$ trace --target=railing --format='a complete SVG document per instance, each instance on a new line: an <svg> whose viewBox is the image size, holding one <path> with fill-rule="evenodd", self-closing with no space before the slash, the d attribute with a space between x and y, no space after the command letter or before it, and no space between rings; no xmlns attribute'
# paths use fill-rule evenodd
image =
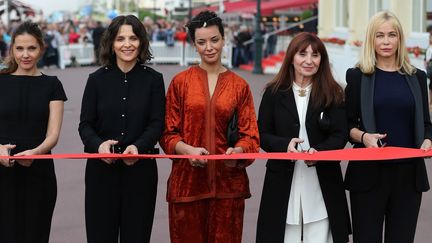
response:
<svg viewBox="0 0 432 243"><path fill-rule="evenodd" d="M294 28L304 24L311 21L318 19L318 16L313 16L306 19L290 24L286 27L278 29L268 33L264 34L263 39L264 37L264 43L263 48L267 43L267 41L270 36L278 34ZM278 40L275 52L277 53L281 51L285 51L289 43L292 38L292 36L278 36ZM249 40L244 42L244 45L248 45L253 43L255 41L253 37Z"/></svg>
<svg viewBox="0 0 432 243"><path fill-rule="evenodd" d="M150 48L154 58L149 62L154 64L167 63L171 63L184 66L187 65L200 62L200 58L194 47L187 43L176 42L174 46L170 47L163 42L151 42ZM72 44L68 45L63 45L59 47L59 65L63 70L66 66L81 65L89 65L95 62L93 44ZM226 44L223 49L222 54L222 64L226 65L227 67L232 68L232 47L230 44Z"/></svg>
<svg viewBox="0 0 432 243"><path fill-rule="evenodd" d="M66 66L78 64L76 65L89 65L93 63L95 59L94 56L93 44L88 43L86 44L77 44L63 45L59 46L59 64L60 68L64 69L65 67Z"/></svg>

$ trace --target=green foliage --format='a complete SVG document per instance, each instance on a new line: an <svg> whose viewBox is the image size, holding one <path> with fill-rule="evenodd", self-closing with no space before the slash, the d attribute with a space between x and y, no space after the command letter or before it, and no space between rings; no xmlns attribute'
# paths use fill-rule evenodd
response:
<svg viewBox="0 0 432 243"><path fill-rule="evenodd" d="M313 16L313 11L311 10L306 10L304 11L303 11L300 17L301 17L301 20L307 19Z"/></svg>
<svg viewBox="0 0 432 243"><path fill-rule="evenodd" d="M156 14L155 16L155 13L151 11L144 9L139 9L138 13L138 17L141 21L142 19L143 21L144 17L148 16L152 18L153 19L167 19L165 18L167 17L158 15Z"/></svg>

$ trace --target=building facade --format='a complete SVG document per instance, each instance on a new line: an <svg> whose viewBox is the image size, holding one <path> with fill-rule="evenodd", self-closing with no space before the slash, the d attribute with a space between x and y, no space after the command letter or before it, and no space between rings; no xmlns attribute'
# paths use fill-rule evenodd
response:
<svg viewBox="0 0 432 243"><path fill-rule="evenodd" d="M427 20L427 0L319 0L318 27L318 33L320 37L334 37L346 40L349 44L356 41L362 41L365 35L367 24L370 18L376 13L383 10L389 10L397 15L404 29L407 40L407 46L416 46L425 47L428 45Z"/></svg>

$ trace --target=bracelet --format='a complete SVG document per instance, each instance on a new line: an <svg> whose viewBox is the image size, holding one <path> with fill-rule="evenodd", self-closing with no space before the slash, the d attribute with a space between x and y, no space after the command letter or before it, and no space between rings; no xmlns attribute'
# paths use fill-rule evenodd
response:
<svg viewBox="0 0 432 243"><path fill-rule="evenodd" d="M363 142L364 136L366 133L367 132L363 132L363 134L361 136L361 143L365 143Z"/></svg>

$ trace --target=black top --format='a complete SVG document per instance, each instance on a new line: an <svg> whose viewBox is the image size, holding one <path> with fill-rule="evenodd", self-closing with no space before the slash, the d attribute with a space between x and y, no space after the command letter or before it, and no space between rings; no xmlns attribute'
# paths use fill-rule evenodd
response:
<svg viewBox="0 0 432 243"><path fill-rule="evenodd" d="M387 72L377 68L375 75L374 105L374 109L376 121L377 132L382 134L386 133L387 137L382 141L387 143L388 146L393 146L415 148L414 120L415 114L415 101L405 76L397 72Z"/></svg>
<svg viewBox="0 0 432 243"><path fill-rule="evenodd" d="M31 149L39 145L46 137L49 115L49 102L55 100L61 100L66 101L67 99L65 92L61 83L57 77L44 75L38 76L32 76L4 74L0 76L0 89L2 93L0 97L0 144L5 144L9 143L18 145L13 152L16 153L24 150Z"/></svg>
<svg viewBox="0 0 432 243"><path fill-rule="evenodd" d="M119 144L116 147L116 152L122 152L127 146L132 144L136 146L140 154L147 153L149 149L153 148L159 139L162 133L164 125L165 103L165 94L163 78L161 74L142 64L138 63L127 73L123 73L116 65L104 67L89 75L83 96L82 103L79 130L80 135L85 147L85 152L97 153L101 143L110 139L118 140Z"/></svg>
<svg viewBox="0 0 432 243"><path fill-rule="evenodd" d="M377 131L375 106L374 104L375 82L377 82L376 72L372 74L363 74L359 68L349 68L346 73L346 77L347 85L345 89L345 98L348 127L349 131L354 128L373 133ZM432 124L430 118L428 106L428 99L427 78L425 72L417 69L415 73L411 75L404 75L405 81L408 85L406 89L414 99L414 111L412 115L399 112L400 116L413 116L413 128L414 140L417 148L419 149L424 139L432 139ZM350 161L345 174L345 182L346 188L352 192L363 192L372 189L380 178L383 161ZM420 193L429 190L429 185L426 168L423 158L410 159L412 164L416 167L415 183L415 187ZM388 89L392 88L394 80L390 80L391 84L386 86L383 95L390 95L385 93L391 93ZM364 144L358 142L352 141L355 148L364 147ZM401 126L398 131L408 129ZM396 120L401 119L398 116ZM394 136L390 133L389 136Z"/></svg>

